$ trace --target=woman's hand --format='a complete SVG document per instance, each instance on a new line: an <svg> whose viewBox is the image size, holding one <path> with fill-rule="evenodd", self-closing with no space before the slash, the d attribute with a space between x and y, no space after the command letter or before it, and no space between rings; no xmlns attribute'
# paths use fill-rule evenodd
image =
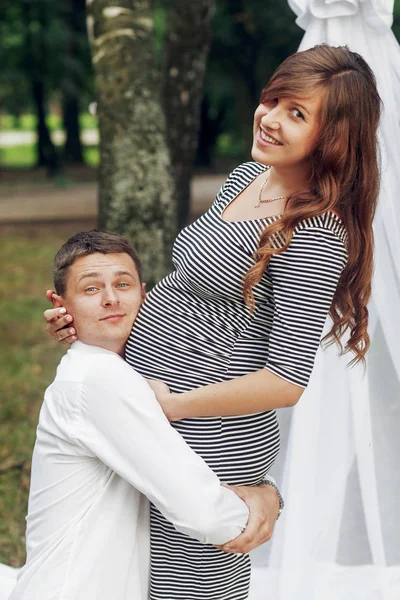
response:
<svg viewBox="0 0 400 600"><path fill-rule="evenodd" d="M278 496L274 488L268 485L252 486L231 486L222 484L237 494L247 505L249 509L249 519L245 530L241 535L221 546L216 546L221 550L232 553L247 553L269 540L272 536L278 515L280 505Z"/></svg>
<svg viewBox="0 0 400 600"><path fill-rule="evenodd" d="M163 382L159 380L147 379L147 381L156 396L157 400L159 400L159 397L162 397L170 395L171 393L167 385Z"/></svg>
<svg viewBox="0 0 400 600"><path fill-rule="evenodd" d="M73 321L73 317L66 313L66 309L59 304L53 297L54 291L49 289L46 293L46 298L53 304L54 308L46 310L44 313L44 317L47 323L47 330L51 337L55 340L62 343L69 344L77 340L76 331L71 325Z"/></svg>

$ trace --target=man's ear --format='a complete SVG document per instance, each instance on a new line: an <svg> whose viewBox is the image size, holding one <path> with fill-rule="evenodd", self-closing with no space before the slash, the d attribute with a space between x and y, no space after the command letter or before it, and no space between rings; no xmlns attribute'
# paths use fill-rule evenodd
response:
<svg viewBox="0 0 400 600"><path fill-rule="evenodd" d="M58 295L55 293L54 292L51 296L51 300L54 307L54 308L58 308L64 306L64 302L62 296Z"/></svg>
<svg viewBox="0 0 400 600"><path fill-rule="evenodd" d="M141 290L141 294L143 302L144 301L146 297L146 283L142 283Z"/></svg>

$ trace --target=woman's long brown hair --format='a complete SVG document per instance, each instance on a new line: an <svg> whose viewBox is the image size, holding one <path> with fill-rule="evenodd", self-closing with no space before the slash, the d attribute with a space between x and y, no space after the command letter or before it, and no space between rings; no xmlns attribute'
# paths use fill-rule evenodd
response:
<svg viewBox="0 0 400 600"><path fill-rule="evenodd" d="M260 281L273 254L284 252L289 246L295 228L301 220L320 215L329 210L337 213L346 227L348 260L339 280L329 313L333 321L332 330L322 339L329 345L335 342L339 345L342 354L351 350L355 355L349 364L365 363L365 356L370 344L368 332L368 303L371 293L374 242L372 225L379 191L379 179L377 134L381 105L374 74L361 56L345 47L331 47L323 44L288 57L278 68L261 94L261 104L279 97L304 97L319 94L321 98L319 138L310 156L312 171L309 191L291 195L287 201L284 215L263 230L255 257L257 262L246 274L243 291L246 302L252 310L254 306L253 287ZM340 337L349 330L347 342L344 347ZM277 245L277 239L283 243Z"/></svg>

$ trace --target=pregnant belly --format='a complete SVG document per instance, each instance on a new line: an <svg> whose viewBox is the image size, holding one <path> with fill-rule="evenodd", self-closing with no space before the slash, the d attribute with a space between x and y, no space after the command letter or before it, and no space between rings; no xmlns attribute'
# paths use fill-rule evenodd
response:
<svg viewBox="0 0 400 600"><path fill-rule="evenodd" d="M174 392L179 393L209 384L224 380L229 367L230 354L217 351L215 347L205 347L201 348L185 343L186 339L171 340L151 338L145 346L137 344L127 344L126 351L126 360L133 368L146 378L162 380Z"/></svg>
<svg viewBox="0 0 400 600"><path fill-rule="evenodd" d="M270 411L262 413L232 417L225 417L194 419L186 419L172 424L194 451L202 457L223 482L233 485L254 485L260 482L275 460L279 452L279 428L275 411Z"/></svg>

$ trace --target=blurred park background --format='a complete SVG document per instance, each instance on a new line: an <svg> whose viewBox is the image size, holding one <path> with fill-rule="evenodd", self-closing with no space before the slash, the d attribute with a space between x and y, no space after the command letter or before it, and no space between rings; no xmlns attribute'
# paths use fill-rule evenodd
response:
<svg viewBox="0 0 400 600"><path fill-rule="evenodd" d="M143 232L152 243L162 231L162 256L169 256L170 244L178 229L207 209L231 168L250 157L253 113L261 90L276 66L298 47L303 34L285 0L198 0L190 8L188 0L155 0L151 5L146 2L93 0L89 3L89 40L84 0L2 0L0 11L0 259L1 263L0 296L0 561L19 567L24 561L24 531L31 456L38 414L45 387L51 382L57 364L65 348L58 347L46 336L42 314L47 305L43 292L52 286L52 259L59 246L76 231L99 225L139 238L139 250L144 254L147 277L151 284L167 269L167 262L155 264L160 252L159 245L147 259ZM111 58L100 72L102 40L114 34L101 23L97 7L115 17L115 6L120 7L119 27L127 29L126 10L140 4L138 37ZM121 188L135 185L134 178L139 178L137 198L118 197ZM400 0L395 1L394 34L400 40ZM135 139L135 131L145 139L146 148L134 146L130 155L129 136ZM155 196L150 213L140 191ZM144 103L137 122L131 108ZM148 163L147 148L154 155L154 163ZM92 56L96 57L97 70L92 67ZM140 179L144 170L146 174L143 185ZM100 208L97 200L100 180ZM132 118L132 127L124 126Z"/></svg>

